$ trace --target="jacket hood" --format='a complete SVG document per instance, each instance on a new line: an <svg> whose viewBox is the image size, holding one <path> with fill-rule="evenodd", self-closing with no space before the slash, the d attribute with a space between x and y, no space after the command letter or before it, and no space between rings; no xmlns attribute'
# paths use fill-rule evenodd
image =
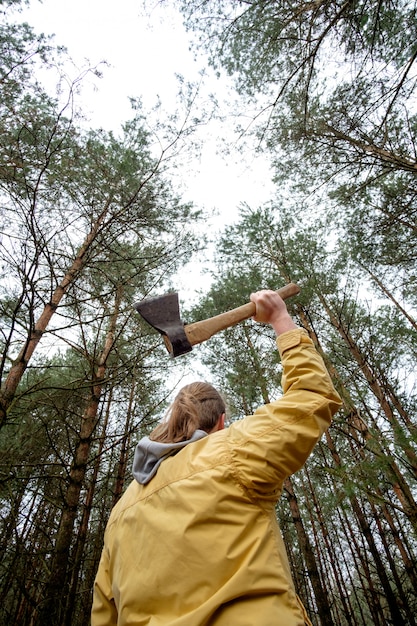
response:
<svg viewBox="0 0 417 626"><path fill-rule="evenodd" d="M133 475L137 482L141 484L147 484L155 475L160 465L164 459L175 454L187 445L204 437L208 434L203 430L197 429L191 438L185 441L174 443L165 443L153 441L147 436L143 437L138 443L135 450L133 465Z"/></svg>

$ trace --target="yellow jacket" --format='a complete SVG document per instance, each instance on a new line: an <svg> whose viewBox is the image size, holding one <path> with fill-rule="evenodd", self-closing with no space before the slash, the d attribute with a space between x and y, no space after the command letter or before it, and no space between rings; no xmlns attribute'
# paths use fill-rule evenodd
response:
<svg viewBox="0 0 417 626"><path fill-rule="evenodd" d="M303 329L287 331L277 339L283 366L283 396L227 428L190 443L174 455L165 458L150 481L144 485L134 480L112 511L106 530L103 552L95 583L91 626L129 625L142 626L300 626L310 623L295 593L285 550L275 515L275 505L280 495L284 479L301 468L341 403L321 358Z"/></svg>

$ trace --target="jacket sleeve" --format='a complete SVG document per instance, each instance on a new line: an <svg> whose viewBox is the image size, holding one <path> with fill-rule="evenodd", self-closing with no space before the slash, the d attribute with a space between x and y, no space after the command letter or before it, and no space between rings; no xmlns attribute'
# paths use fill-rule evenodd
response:
<svg viewBox="0 0 417 626"><path fill-rule="evenodd" d="M236 478L251 497L275 500L279 497L284 479L302 467L319 439L330 424L332 417L341 405L341 400L335 389L322 359L304 329L293 329L276 338L281 357L283 369L282 385L283 391L282 397L276 401L261 407L252 415L232 424L229 428L228 439L233 469Z"/></svg>
<svg viewBox="0 0 417 626"><path fill-rule="evenodd" d="M106 546L103 549L99 566L94 585L93 602L91 616L91 626L117 626L118 617L116 608L113 597L109 569L109 563Z"/></svg>

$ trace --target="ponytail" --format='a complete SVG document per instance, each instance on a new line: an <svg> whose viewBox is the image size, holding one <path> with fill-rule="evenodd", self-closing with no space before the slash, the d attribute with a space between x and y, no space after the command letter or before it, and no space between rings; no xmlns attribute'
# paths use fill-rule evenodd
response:
<svg viewBox="0 0 417 626"><path fill-rule="evenodd" d="M183 387L175 398L164 421L155 428L149 436L151 440L167 443L173 443L185 441L191 438L196 430L200 429L209 432L216 426L220 417L226 410L225 403L216 389L208 383L202 382L195 382Z"/></svg>

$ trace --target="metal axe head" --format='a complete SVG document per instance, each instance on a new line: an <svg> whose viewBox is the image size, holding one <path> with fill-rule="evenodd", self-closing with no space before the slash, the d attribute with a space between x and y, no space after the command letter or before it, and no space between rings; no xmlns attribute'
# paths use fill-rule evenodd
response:
<svg viewBox="0 0 417 626"><path fill-rule="evenodd" d="M256 307L254 303L250 302L207 319L184 325L180 318L178 293L171 293L165 295L144 300L135 304L134 307L148 323L162 334L168 351L175 357L192 350L192 346L203 342L222 330L229 328L240 322L248 319L256 313ZM280 297L286 299L299 293L300 289L296 284L290 283L277 290Z"/></svg>
<svg viewBox="0 0 417 626"><path fill-rule="evenodd" d="M138 302L133 305L146 322L162 334L168 350L173 357L186 353L192 350L192 346L189 341L185 332L183 323L180 318L178 293L175 292L143 300Z"/></svg>

